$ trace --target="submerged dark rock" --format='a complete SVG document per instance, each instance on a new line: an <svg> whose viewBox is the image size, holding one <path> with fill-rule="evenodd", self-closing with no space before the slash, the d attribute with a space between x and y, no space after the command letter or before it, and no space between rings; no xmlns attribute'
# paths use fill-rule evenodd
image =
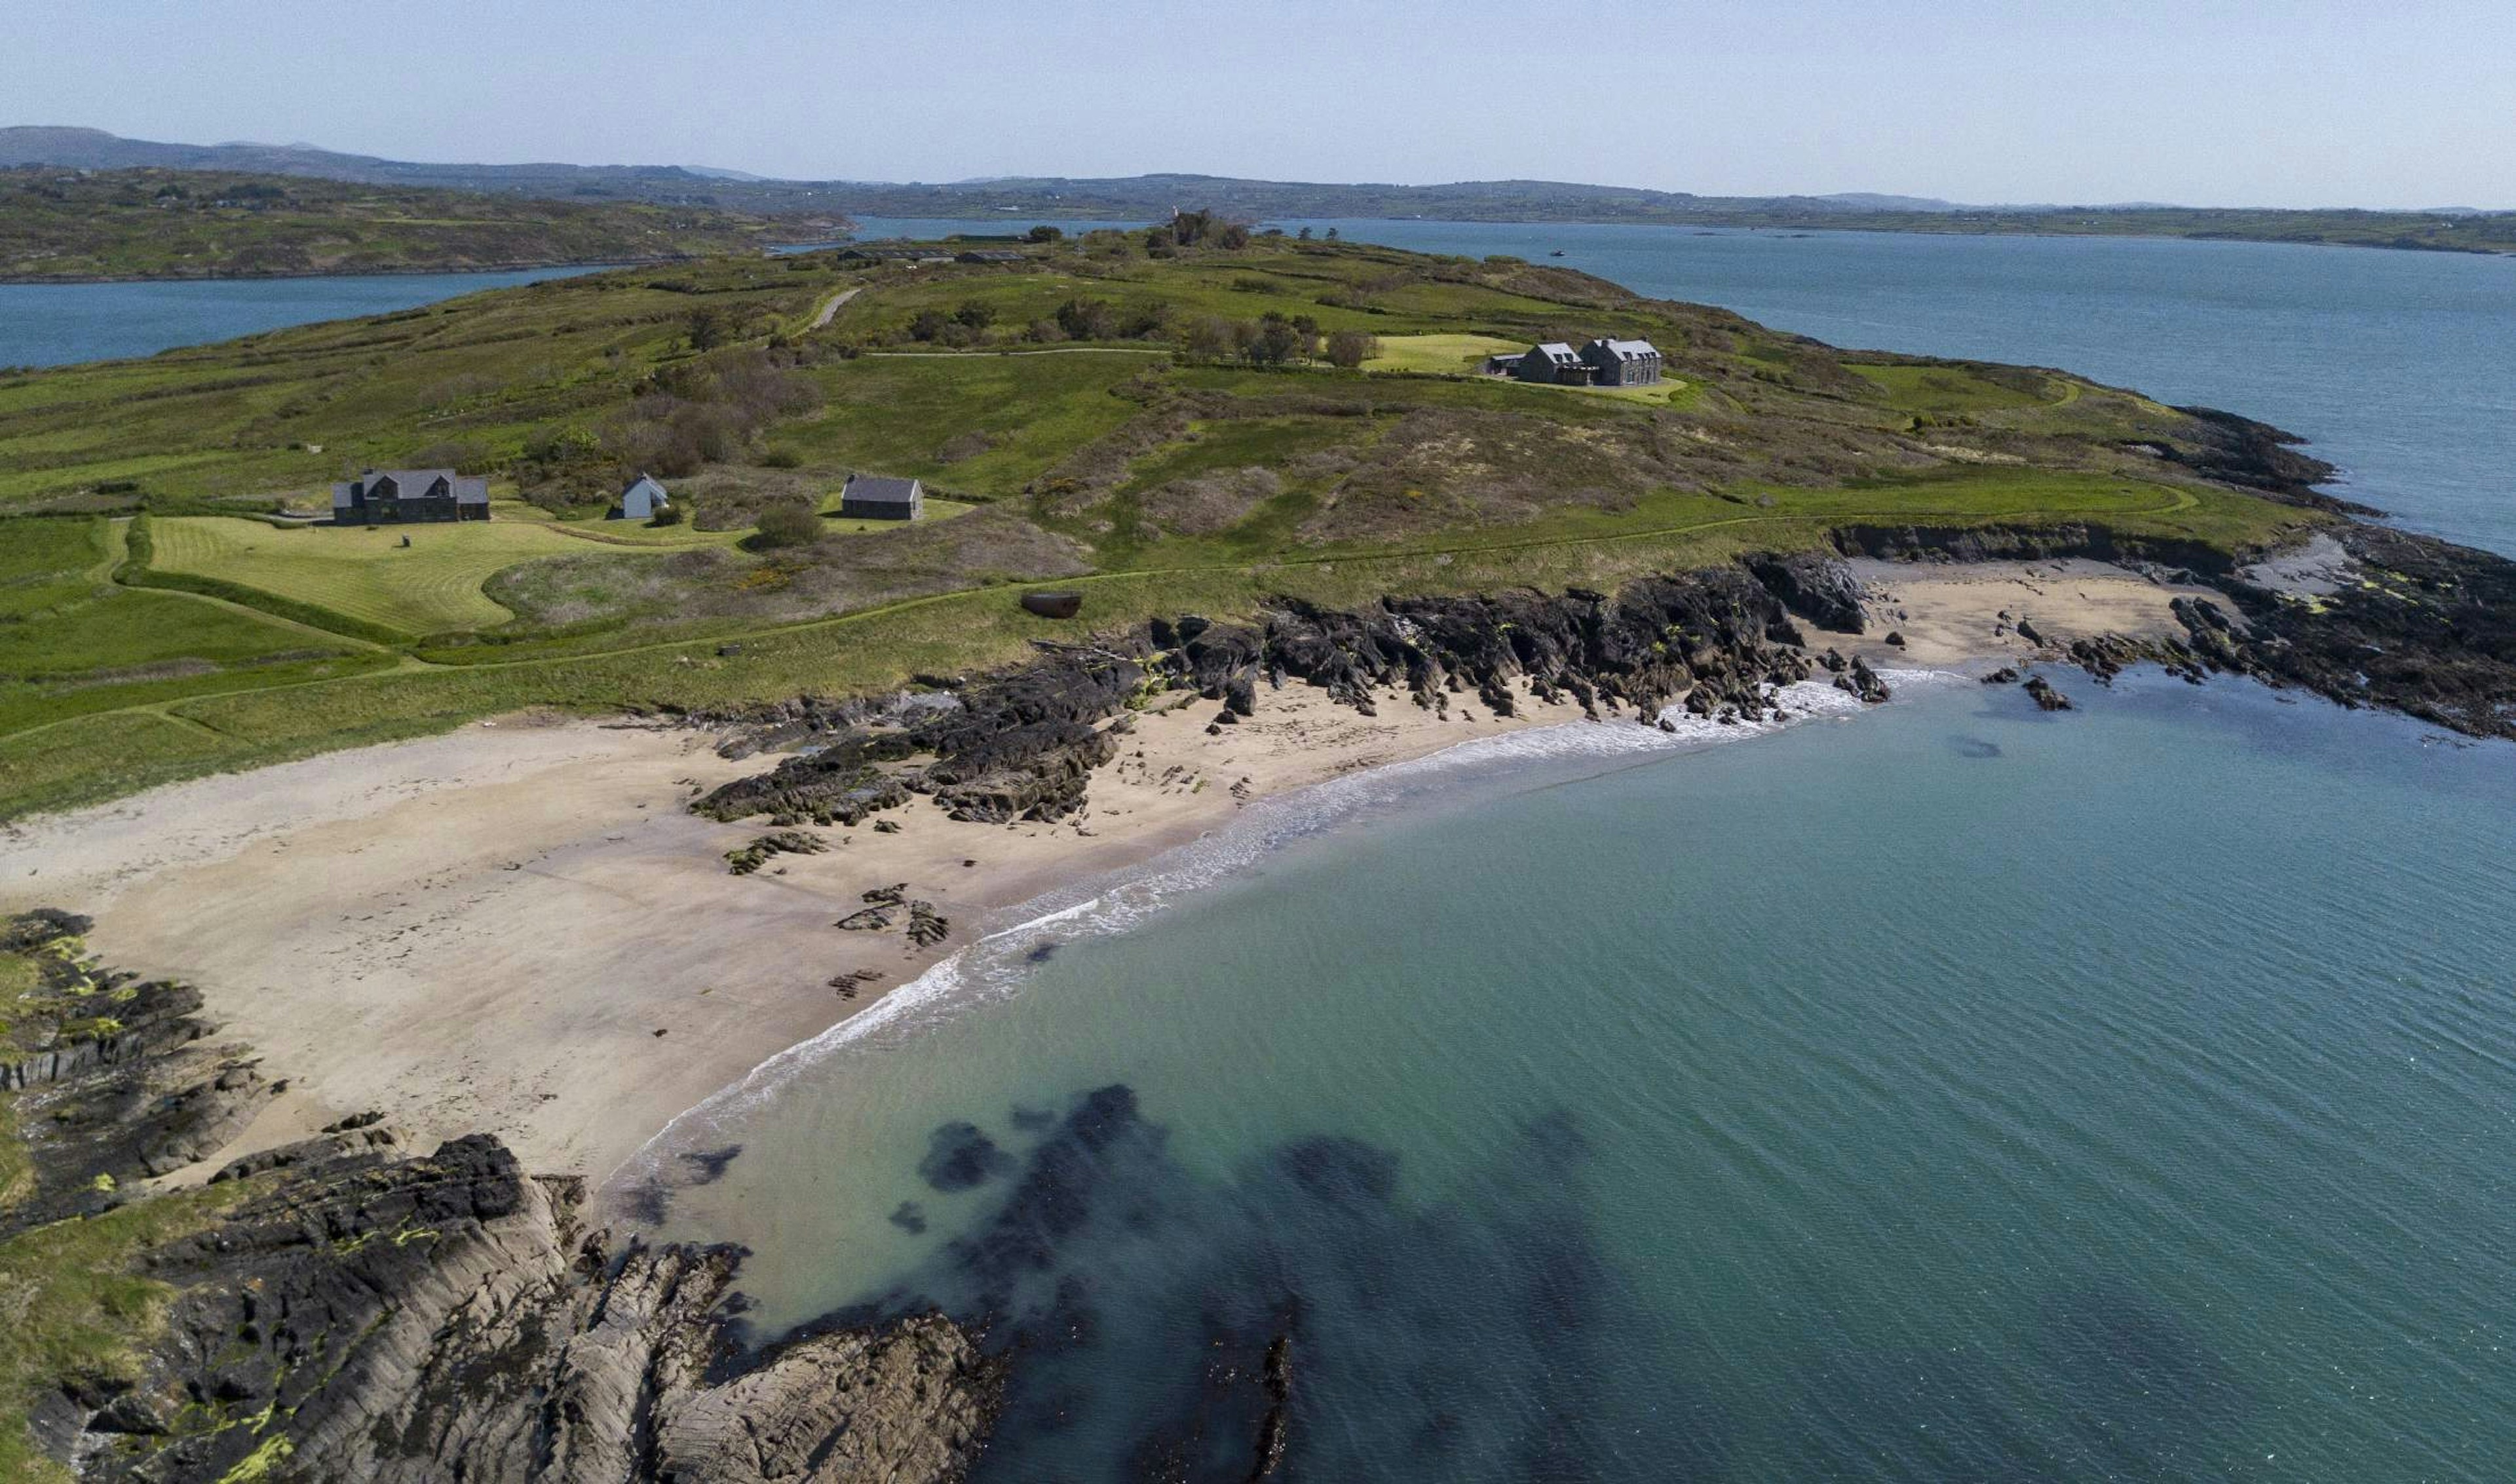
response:
<svg viewBox="0 0 2516 1484"><path fill-rule="evenodd" d="M970 1190L1012 1168L1016 1162L972 1123L956 1122L938 1126L930 1136L928 1152L917 1166L919 1176L932 1188L945 1193Z"/></svg>

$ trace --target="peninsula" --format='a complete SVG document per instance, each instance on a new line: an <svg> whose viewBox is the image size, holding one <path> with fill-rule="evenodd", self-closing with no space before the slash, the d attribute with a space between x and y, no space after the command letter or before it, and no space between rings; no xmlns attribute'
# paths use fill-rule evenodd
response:
<svg viewBox="0 0 2516 1484"><path fill-rule="evenodd" d="M0 281L42 282L452 272L650 262L750 250L786 241L825 239L846 230L846 219L834 213L789 215L775 222L706 206L548 199L412 186L355 185L299 176L141 168L87 173L41 167L0 168Z"/></svg>

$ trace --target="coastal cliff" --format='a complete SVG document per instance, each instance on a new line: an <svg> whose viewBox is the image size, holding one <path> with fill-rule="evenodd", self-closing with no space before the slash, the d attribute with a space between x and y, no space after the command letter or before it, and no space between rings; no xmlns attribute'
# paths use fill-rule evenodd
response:
<svg viewBox="0 0 2516 1484"><path fill-rule="evenodd" d="M472 1135L416 1156L364 1117L228 1164L201 1186L134 1196L130 1185L226 1140L270 1094L245 1052L214 1044L195 993L110 973L80 956L81 918L46 912L8 924L9 946L36 965L40 982L12 1007L10 1072L26 1163L0 1212L0 1276L25 1348L0 1371L0 1420L32 1436L31 1468L158 1484L225 1480L729 1481L959 1478L987 1432L1003 1373L967 1331L935 1313L808 1336L748 1352L732 1332L742 1252L734 1247L624 1244L585 1225L581 1181L527 1175L497 1139ZM81 1299L89 1284L120 1285L91 1313Z"/></svg>

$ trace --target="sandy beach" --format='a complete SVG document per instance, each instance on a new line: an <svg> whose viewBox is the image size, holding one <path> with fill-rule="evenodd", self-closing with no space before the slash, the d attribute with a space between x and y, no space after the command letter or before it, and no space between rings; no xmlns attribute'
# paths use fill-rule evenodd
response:
<svg viewBox="0 0 2516 1484"><path fill-rule="evenodd" d="M498 1133L535 1169L602 1177L673 1119L779 1050L823 1032L970 940L987 916L1073 880L1132 866L1224 826L1248 802L1513 729L1581 721L1577 707L1528 700L1511 720L1469 706L1439 718L1393 695L1366 718L1302 686L1262 692L1254 719L1207 736L1215 704L1184 696L1139 717L1117 762L1094 776L1085 811L1054 826L954 823L926 798L893 814L900 831L825 828L826 854L776 856L755 875L731 875L723 856L768 827L706 822L682 807L698 792L773 765L774 758L726 761L707 732L523 716L472 724L454 733L168 786L105 806L21 822L0 832L0 910L60 906L97 918L92 945L113 965L198 984L228 1036L252 1046L284 1089L223 1158L294 1139L339 1118L374 1110L420 1146L471 1131ZM2173 632L2169 588L2092 563L1873 568L1875 624L1864 638L1814 631L1811 641L1888 663L1945 666L2027 657L2015 616L2061 643L2086 634ZM871 889L903 884L951 921L944 943L920 949L902 932L837 929Z"/></svg>

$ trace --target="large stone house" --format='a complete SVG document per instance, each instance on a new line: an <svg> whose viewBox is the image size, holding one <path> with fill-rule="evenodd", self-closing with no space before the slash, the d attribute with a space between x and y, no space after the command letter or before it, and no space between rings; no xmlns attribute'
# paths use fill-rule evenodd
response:
<svg viewBox="0 0 2516 1484"><path fill-rule="evenodd" d="M1602 338L1590 341L1580 353L1582 360L1590 367L1592 384L1602 386L1642 386L1657 384L1661 379L1662 357L1649 341Z"/></svg>
<svg viewBox="0 0 2516 1484"><path fill-rule="evenodd" d="M838 515L848 518L892 519L914 521L922 515L922 487L918 480L851 474L843 488Z"/></svg>
<svg viewBox="0 0 2516 1484"><path fill-rule="evenodd" d="M1494 358L1489 363L1523 381L1559 385L1589 386L1647 386L1661 381L1662 357L1649 341L1601 338L1590 341L1577 351L1564 342L1540 343L1515 358Z"/></svg>
<svg viewBox="0 0 2516 1484"><path fill-rule="evenodd" d="M461 477L452 469L370 470L353 480L333 485L333 520L335 525L368 525L488 520L490 515L486 479Z"/></svg>

